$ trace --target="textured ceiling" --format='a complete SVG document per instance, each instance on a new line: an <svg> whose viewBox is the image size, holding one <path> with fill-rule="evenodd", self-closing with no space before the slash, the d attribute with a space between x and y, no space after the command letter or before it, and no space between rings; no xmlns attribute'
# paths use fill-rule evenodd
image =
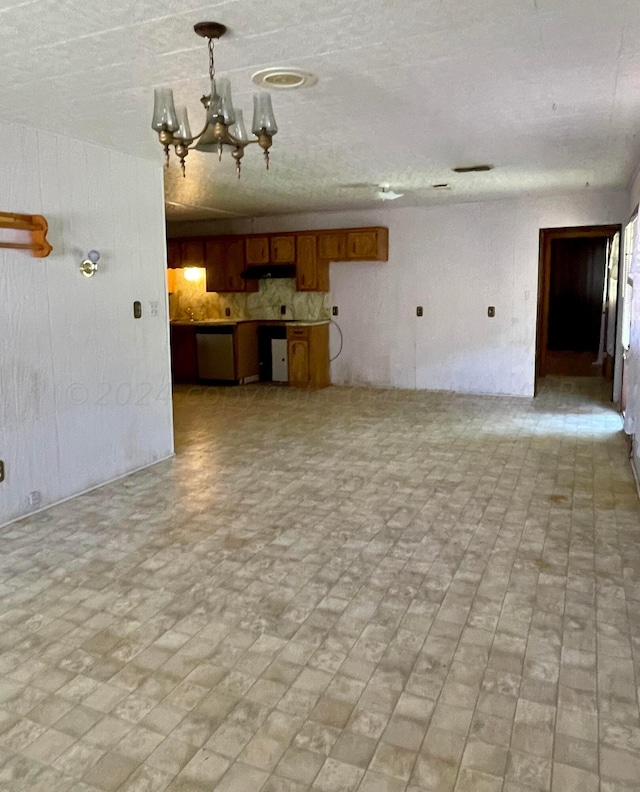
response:
<svg viewBox="0 0 640 792"><path fill-rule="evenodd" d="M258 146L248 148L239 184L229 157L219 164L215 155L190 153L184 180L174 160L166 174L167 214L172 220L368 206L375 203L375 188L344 188L340 184L385 182L406 195L392 205L405 206L584 188L625 186L640 154L640 11L637 0L270 0L259 3L240 0L203 4L201 0L0 0L0 116L161 160L162 152L150 125L153 87L173 86L177 102L188 104L193 130L201 126L200 96L208 89L206 43L192 32L194 22L211 19L223 22L231 31L216 47L217 72L231 78L235 102L251 120L252 72L270 66L296 66L319 75L315 88L273 93L273 103L280 129L272 150L272 170L266 174ZM485 174L453 175L451 166L490 162L496 169ZM430 185L448 181L453 189L436 193Z"/></svg>

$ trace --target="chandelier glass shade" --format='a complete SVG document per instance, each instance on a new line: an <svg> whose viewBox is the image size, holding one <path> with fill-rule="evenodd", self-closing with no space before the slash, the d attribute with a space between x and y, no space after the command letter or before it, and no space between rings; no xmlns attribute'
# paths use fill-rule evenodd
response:
<svg viewBox="0 0 640 792"><path fill-rule="evenodd" d="M192 134L186 107L174 105L173 91L168 88L155 88L152 128L158 133L159 142L164 148L167 167L170 159L170 147L173 146L185 176L185 160L190 150L194 149L201 152L215 152L221 160L224 151L230 151L236 163L238 178L241 172L241 161L246 147L255 142L263 149L267 170L269 167L269 152L273 137L278 130L269 93L262 91L253 96L252 140L247 132L242 111L233 105L229 79L216 77L214 59L214 41L226 32L225 26L214 22L202 22L194 26L195 32L208 40L209 60L210 94L201 98L206 114L204 128L196 135Z"/></svg>

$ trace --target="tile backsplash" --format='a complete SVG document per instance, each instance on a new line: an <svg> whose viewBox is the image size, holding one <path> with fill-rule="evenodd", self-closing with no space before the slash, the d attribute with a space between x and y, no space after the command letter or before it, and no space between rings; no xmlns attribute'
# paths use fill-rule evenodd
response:
<svg viewBox="0 0 640 792"><path fill-rule="evenodd" d="M173 293L169 295L169 305L170 319L190 319L201 320L226 318L225 309L230 308L230 319L270 319L307 320L312 321L330 318L331 310L328 293L295 291L295 279L264 279L259 282L259 291L251 293L223 293L207 292L205 282L205 270L201 269L201 277L196 281L186 280L182 269L174 269L172 277L174 282ZM281 305L286 305L286 313L281 315Z"/></svg>

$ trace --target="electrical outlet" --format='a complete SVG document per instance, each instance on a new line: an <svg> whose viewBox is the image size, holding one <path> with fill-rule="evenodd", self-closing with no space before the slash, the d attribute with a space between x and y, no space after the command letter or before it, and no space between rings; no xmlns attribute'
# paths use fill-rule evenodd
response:
<svg viewBox="0 0 640 792"><path fill-rule="evenodd" d="M28 506L35 509L41 505L41 491L33 491L29 493L27 500Z"/></svg>
<svg viewBox="0 0 640 792"><path fill-rule="evenodd" d="M150 301L149 305L150 307L150 315L153 316L157 316L158 314L158 302L156 301Z"/></svg>
<svg viewBox="0 0 640 792"><path fill-rule="evenodd" d="M489 318L494 318L495 316L495 307L493 306L489 306L488 309L487 313Z"/></svg>
<svg viewBox="0 0 640 792"><path fill-rule="evenodd" d="M338 316L339 312L338 306L333 306L332 309L332 315L334 316Z"/></svg>
<svg viewBox="0 0 640 792"><path fill-rule="evenodd" d="M423 317L423 308L422 306L418 306L416 309L416 313L417 317Z"/></svg>
<svg viewBox="0 0 640 792"><path fill-rule="evenodd" d="M231 315L231 311L229 307L226 307L225 310L225 317L229 317Z"/></svg>
<svg viewBox="0 0 640 792"><path fill-rule="evenodd" d="M4 461L0 460L0 482L3 482L5 478L5 470Z"/></svg>
<svg viewBox="0 0 640 792"><path fill-rule="evenodd" d="M280 308L280 312L283 317L286 313L286 309L287 311L286 305L281 305Z"/></svg>

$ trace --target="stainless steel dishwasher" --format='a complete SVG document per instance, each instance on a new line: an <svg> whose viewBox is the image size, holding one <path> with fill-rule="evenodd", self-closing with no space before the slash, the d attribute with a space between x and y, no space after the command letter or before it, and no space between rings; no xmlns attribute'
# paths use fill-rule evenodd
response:
<svg viewBox="0 0 640 792"><path fill-rule="evenodd" d="M234 359L233 325L208 325L198 327L196 331L197 362L198 370L198 380L205 381L236 382Z"/></svg>

